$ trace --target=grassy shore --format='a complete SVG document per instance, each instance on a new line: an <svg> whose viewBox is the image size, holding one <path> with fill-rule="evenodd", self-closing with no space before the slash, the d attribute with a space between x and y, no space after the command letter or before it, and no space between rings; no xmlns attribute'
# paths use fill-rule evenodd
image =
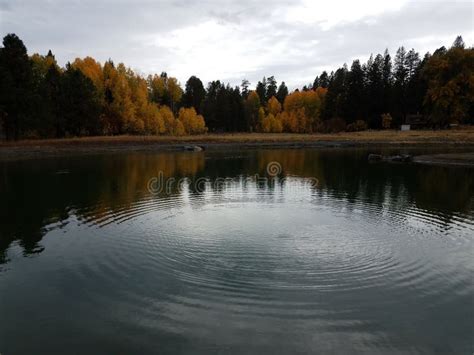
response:
<svg viewBox="0 0 474 355"><path fill-rule="evenodd" d="M464 127L463 129L451 130L440 130L436 131L430 130L404 131L406 132L391 130L379 131L346 132L331 134L299 134L283 133L279 134L263 133L227 133L177 137L173 136L133 136L129 135L117 136L105 136L74 138L12 141L8 142L0 142L0 147L37 146L46 146L91 145L102 144L106 145L125 144L175 144L198 143L238 143L293 142L356 142L369 143L373 142L392 143L427 143L445 142L474 143L474 127Z"/></svg>
<svg viewBox="0 0 474 355"><path fill-rule="evenodd" d="M180 150L185 145L199 145L209 149L233 148L274 147L322 147L379 146L428 145L470 146L474 147L474 127L463 127L462 129L438 131L426 130L401 132L393 130L381 131L346 132L334 134L270 134L254 133L212 134L179 137L165 136L107 136L76 138L36 140L25 140L0 143L0 159L13 159L27 157L34 157L80 153L94 153L128 151Z"/></svg>

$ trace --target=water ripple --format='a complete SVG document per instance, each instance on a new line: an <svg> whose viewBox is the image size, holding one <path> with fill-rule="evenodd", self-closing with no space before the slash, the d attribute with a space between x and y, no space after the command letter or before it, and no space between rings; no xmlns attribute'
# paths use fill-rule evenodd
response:
<svg viewBox="0 0 474 355"><path fill-rule="evenodd" d="M458 213L449 215L413 205L400 207L394 204L378 204L356 199L348 206L330 194L297 193L292 196L264 191L234 189L231 193L209 193L205 195L179 195L163 198L152 196L131 204L125 202L97 215L98 205L82 211L82 223L95 233L94 247L71 266L73 274L83 282L91 278L107 286L89 290L91 298L99 299L111 289L119 290L112 299L119 320L136 322L142 326L198 336L215 328L202 320L224 316L239 322L257 324L271 320L279 322L294 321L296 327L310 327L323 331L334 330L364 333L373 326L366 314L374 307L372 296L377 295L377 307L403 308L405 303L421 304L428 299L427 307L442 306L457 297L467 297L472 294L472 268L459 273L459 267L441 256L449 250L460 254L461 261L469 256L469 251L462 253L462 246L472 245L474 225L470 216ZM369 342L382 342L391 334L382 332ZM423 250L428 247L440 254L438 260ZM406 295L417 295L416 301Z"/></svg>

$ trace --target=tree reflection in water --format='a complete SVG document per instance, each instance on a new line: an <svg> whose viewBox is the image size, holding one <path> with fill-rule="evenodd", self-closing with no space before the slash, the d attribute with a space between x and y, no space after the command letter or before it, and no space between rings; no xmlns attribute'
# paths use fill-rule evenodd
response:
<svg viewBox="0 0 474 355"><path fill-rule="evenodd" d="M0 262L6 262L6 251L13 241L17 241L26 256L43 251L40 241L50 228L61 228L72 215L84 223L103 223L113 214L118 219L121 215L134 217L134 212L147 211L142 205L155 200L168 200L171 205L182 192L175 183L169 196L165 191L157 195L151 194L147 188L148 181L162 172L164 178L188 178L190 182L205 177L209 182L201 192L191 183L186 193L195 197L205 193L222 194L226 188L226 184L212 184L216 179L231 178L234 182L232 188L248 194L256 190L269 195L280 192L282 187L271 183L262 183L245 177L258 175L266 176L267 163L278 162L282 168L281 177L292 177L282 184L292 184L303 178L316 178L319 182L318 186L306 192L315 198L324 199L325 203L341 203L349 210L357 207L360 203L373 205L378 210L408 211L412 206L436 214L440 223L448 226L457 214L471 214L473 209L474 181L474 170L458 167L427 166L392 164L370 164L366 161L367 150L334 150L276 149L237 152L209 152L191 153L185 152L153 153L138 153L10 162L1 163L0 196ZM206 202L196 198L190 198L191 203L198 205ZM158 205L150 203L148 209Z"/></svg>

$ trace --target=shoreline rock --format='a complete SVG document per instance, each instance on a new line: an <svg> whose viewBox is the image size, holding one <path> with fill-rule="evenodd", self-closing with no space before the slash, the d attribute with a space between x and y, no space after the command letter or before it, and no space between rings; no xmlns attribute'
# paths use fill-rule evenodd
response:
<svg viewBox="0 0 474 355"><path fill-rule="evenodd" d="M186 151L195 152L199 152L205 150L202 147L195 145L191 146L185 146L182 148Z"/></svg>
<svg viewBox="0 0 474 355"><path fill-rule="evenodd" d="M380 161L389 162L399 162L408 163L413 161L413 157L412 156L407 154L390 156L385 156L378 154L369 154L368 157L368 161L373 162L382 162Z"/></svg>

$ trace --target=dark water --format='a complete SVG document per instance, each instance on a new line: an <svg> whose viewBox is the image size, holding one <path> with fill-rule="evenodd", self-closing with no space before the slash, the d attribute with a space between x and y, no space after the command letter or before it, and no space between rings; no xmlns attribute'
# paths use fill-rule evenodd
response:
<svg viewBox="0 0 474 355"><path fill-rule="evenodd" d="M366 150L268 150L262 151L112 155L0 163L0 354L94 354L219 353L292 354L296 353L371 354L472 354L474 329L474 171L469 169L410 165L368 164ZM269 162L279 162L282 171L266 170ZM170 187L159 191L160 176ZM187 178L182 186L176 186L179 178Z"/></svg>

